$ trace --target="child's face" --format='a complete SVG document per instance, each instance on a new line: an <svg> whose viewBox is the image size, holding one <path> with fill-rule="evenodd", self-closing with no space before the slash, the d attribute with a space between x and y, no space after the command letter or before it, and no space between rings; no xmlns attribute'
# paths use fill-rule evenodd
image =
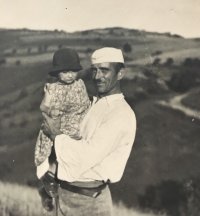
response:
<svg viewBox="0 0 200 216"><path fill-rule="evenodd" d="M60 72L58 75L59 81L65 84L70 84L74 82L77 77L78 73L77 72L69 71L62 71L64 72Z"/></svg>

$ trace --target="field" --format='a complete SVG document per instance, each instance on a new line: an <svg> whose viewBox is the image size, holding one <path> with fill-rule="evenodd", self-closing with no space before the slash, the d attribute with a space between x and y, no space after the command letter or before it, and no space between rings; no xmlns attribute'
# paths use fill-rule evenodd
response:
<svg viewBox="0 0 200 216"><path fill-rule="evenodd" d="M200 100L197 99L199 98L200 94L199 90L197 91L196 91L191 94L182 100L182 103L186 106L191 107L196 110L200 110Z"/></svg>
<svg viewBox="0 0 200 216"><path fill-rule="evenodd" d="M93 30L85 32L68 33L62 32L41 32L25 30L0 30L0 36L3 40L0 44L1 50L1 58L6 61L0 65L0 160L1 192L0 206L3 212L10 211L14 215L41 215L42 210L37 208L39 200L35 187L40 185L35 175L35 169L33 161L35 143L42 119L39 107L43 94L43 86L46 81L52 82L54 81L46 74L51 67L51 60L54 51L64 46L70 46L77 50L80 55L84 70L80 73L80 77L84 80L89 94L94 94L95 90L91 78L89 69L90 63L90 55L94 49L104 46L112 46L123 49L125 43L129 44L133 50L128 52L123 50L126 61L126 75L121 86L126 99L136 114L137 122L136 139L123 177L119 183L111 185L112 194L115 205L115 215L130 215L147 216L164 213L170 216L186 216L198 215L200 211L198 206L200 185L199 180L200 173L199 169L200 155L199 147L200 133L200 116L196 118L185 114L181 111L159 104L161 100L167 101L176 96L188 92L188 97L181 102L192 109L199 109L199 66L186 66L186 59L190 58L190 62L199 57L200 42L193 39L186 39L172 35L143 32L117 28L101 30ZM17 199L17 194L23 194L21 199ZM172 58L173 62L169 63L168 58ZM190 204L191 196L195 200ZM22 203L30 203L34 204L30 206ZM13 189L15 195L10 194ZM34 197L29 197L30 192ZM18 43L12 43L14 39ZM156 63L157 58L161 59Z"/></svg>
<svg viewBox="0 0 200 216"><path fill-rule="evenodd" d="M0 186L1 194L3 197L1 198L1 202L0 215L5 216L11 215L20 216L49 216L53 213L49 213L42 209L41 204L40 198L36 189L30 188L26 186L21 186L17 184L13 184L5 183L0 182ZM138 210L126 208L122 203L119 203L114 205L114 215L117 216L155 216L155 214L151 213L143 213ZM164 214L160 214L157 216L165 216Z"/></svg>

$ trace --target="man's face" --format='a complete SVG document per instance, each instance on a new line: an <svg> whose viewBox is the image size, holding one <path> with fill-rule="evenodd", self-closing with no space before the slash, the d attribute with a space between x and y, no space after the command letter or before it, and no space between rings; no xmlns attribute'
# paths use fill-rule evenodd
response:
<svg viewBox="0 0 200 216"><path fill-rule="evenodd" d="M91 70L93 74L93 80L99 95L102 96L107 96L115 93L115 91L118 87L118 78L117 74L115 70L115 67L113 63L106 62L104 63L98 63L91 66Z"/></svg>

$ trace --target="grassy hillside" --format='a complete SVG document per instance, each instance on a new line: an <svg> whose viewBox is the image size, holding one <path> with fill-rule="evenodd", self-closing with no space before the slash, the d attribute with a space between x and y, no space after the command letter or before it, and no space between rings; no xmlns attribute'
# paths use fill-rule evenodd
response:
<svg viewBox="0 0 200 216"><path fill-rule="evenodd" d="M0 38L4 38L0 44L1 50L1 59L6 60L0 64L0 165L0 172L1 180L5 182L19 183L25 185L34 186L38 185L33 160L35 143L42 120L39 106L43 96L43 86L46 81L53 82L48 75L48 71L51 67L51 61L54 51L64 46L70 46L78 51L84 69L79 76L85 81L89 94L95 93L89 70L91 53L94 49L104 46L112 46L123 49L125 42L131 46L132 52L124 52L127 72L121 86L127 101L135 112L137 120L137 130L135 143L123 177L121 181L111 186L114 203L122 202L124 206L140 208L144 210L157 212L161 210L172 216L179 216L184 211L179 209L187 208L185 212L189 212L186 198L183 199L179 192L188 195L184 188L184 181L196 180L200 176L199 165L199 136L200 123L199 119L191 117L171 108L158 105L158 101L163 100L167 101L177 95L194 87L199 88L199 66L195 63L194 67L184 64L186 56L194 59L199 57L200 41L191 39L185 39L176 35L151 33L128 29L116 28L100 29L72 33L44 31L18 30L0 30ZM183 103L190 107L197 107L199 99L197 92L188 96ZM175 196L176 207L165 199L173 200ZM166 63L167 58L173 58L173 63ZM196 194L196 200L200 200ZM158 63L154 62L159 58ZM168 194L162 191L169 191ZM157 202L163 199L162 203ZM193 215L188 213L187 216Z"/></svg>
<svg viewBox="0 0 200 216"><path fill-rule="evenodd" d="M52 213L47 213L42 207L39 195L38 196L37 190L26 186L22 186L15 184L11 184L0 182L1 197L0 200L0 215L25 216L35 216L52 215ZM157 216L163 216L161 214L145 213L141 213L141 212L134 209L128 209L121 203L117 204L114 204L114 215L117 216Z"/></svg>

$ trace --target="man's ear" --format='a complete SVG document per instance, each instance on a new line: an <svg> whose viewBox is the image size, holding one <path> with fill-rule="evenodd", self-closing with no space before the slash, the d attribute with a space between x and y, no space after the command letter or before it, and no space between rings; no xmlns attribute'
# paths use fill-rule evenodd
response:
<svg viewBox="0 0 200 216"><path fill-rule="evenodd" d="M117 80L120 80L124 77L125 73L125 68L121 68L117 75Z"/></svg>

